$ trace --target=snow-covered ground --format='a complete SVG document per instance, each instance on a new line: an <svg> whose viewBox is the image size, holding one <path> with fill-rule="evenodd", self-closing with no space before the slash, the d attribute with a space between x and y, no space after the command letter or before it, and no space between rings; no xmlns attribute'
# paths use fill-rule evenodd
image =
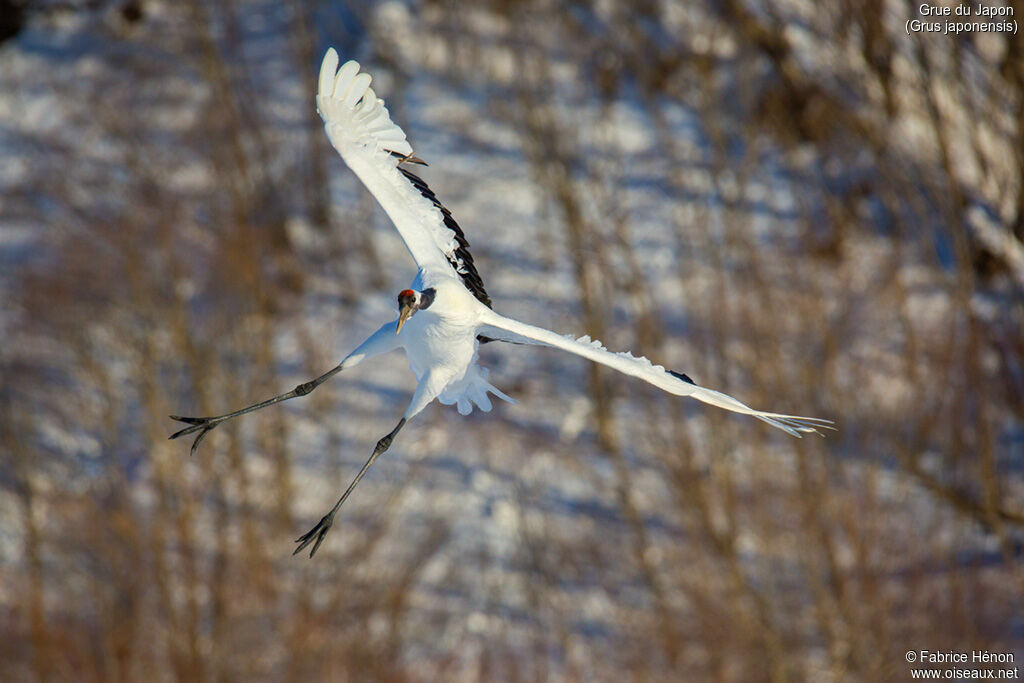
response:
<svg viewBox="0 0 1024 683"><path fill-rule="evenodd" d="M928 348L956 323L948 273L912 257L893 259L899 243L879 229L847 236L843 263L815 262L794 247L804 236L800 188L768 159L752 171L713 172L700 112L686 102L665 101L662 111L675 147L667 151L638 97L606 106L573 87L574 65L553 60L552 80L566 94L554 104L591 176L580 182L584 221L599 226L583 247L605 293L606 347L633 350L766 409L836 418L841 431L825 440L790 440L751 420L684 403L608 373L613 445L601 433L587 365L553 351L493 345L480 352L493 384L520 401L465 418L435 404L408 426L351 498L314 562L288 556L290 542L322 515L404 408L415 382L398 353L339 376L311 397L214 433L190 461L187 443L159 441L158 414L228 410L272 386L285 389L336 362L394 312L394 293L412 281L413 265L394 230L337 157L330 156L331 233L312 227L291 178L307 150L304 123L308 110L287 34L289 14L274 3L253 2L238 35L245 59L232 76L242 82L258 69L258 111L237 114L242 126L258 117L263 140L244 135L245 154L266 156L262 181L296 194L278 199L295 261L307 269L301 292L265 309L233 311L209 270L222 267L227 229L211 221L209 187L220 170L199 144L177 146L214 117L217 92L194 69L160 62L185 40L173 3L151 2L148 28L124 29L111 11L101 19L41 22L0 48L0 332L4 367L52 368L54 385L78 395L96 418L109 406L118 435L58 413L34 426L45 467L29 466L42 538L50 622L90 620L91 565L57 541L77 529L72 513L45 515L123 468L141 528L152 533L159 517L188 506L202 587L172 583L168 606L196 599L207 649L231 641L212 632L220 546L241 557L250 541L244 524L254 517L269 579L232 571L245 602L235 623L260 675L284 678L289 645L246 632L275 634L274 620L295 624L296 596L305 596L327 643L364 636L375 644L397 638L393 669L413 678L488 678L488 656L504 679L518 659L524 676L616 679L644 663L657 679L686 662L703 675L715 671L708 632L741 618L732 647L759 648L764 619L802 660L801 672L840 680L835 630L876 628L870 600L901 611L886 634L941 635L950 647L967 646L966 633L931 628L926 607L964 584L979 594L975 624L985 646L1021 640L1017 531L989 533L907 471L895 449L905 407L947 388L903 369L908 326ZM563 217L525 151L514 105L484 95L514 92L517 63L501 19L469 11L466 24L495 39L479 83L453 84L450 47L425 13L388 1L365 16L370 39L350 41L428 168L423 176L460 222L497 310L562 332L583 334L578 273ZM119 288L83 336L107 352L89 355L107 386L96 387L93 368L30 322L67 250L96 234L97 254L117 253L119 232L104 222L148 207L147 181L181 204L143 219L142 260L169 277L151 298L123 294L151 282L127 266L106 285ZM18 615L29 574L17 487L3 491L0 573L16 577L0 595L5 610ZM1023 500L1021 425L1007 409L996 447L1003 501ZM196 394L172 309L146 308L152 300L181 306L197 334L198 356L215 364L202 397ZM163 553L185 567L177 537L144 543L148 572ZM925 473L949 463L908 433L906 440ZM664 620L676 625L674 656L645 640ZM288 525L270 522L283 472L289 477ZM979 291L971 301L978 318L998 319L998 296ZM254 361L238 338L270 338L270 361ZM119 83L118 49L143 66L127 72L152 79ZM376 261L338 257L370 235ZM641 311L653 305L661 335L640 336ZM317 26L322 42L344 21L321 9ZM163 600L140 589L151 619L158 622ZM635 298L623 294L638 263L644 282ZM366 621L348 625L338 607L358 606ZM174 244L159 242L161 218L173 221ZM892 268L907 298L890 306ZM24 475L12 445L5 478ZM400 604L376 588L401 586L410 581ZM907 640L887 647L897 651L941 644ZM996 350L979 349L981 369L991 371ZM158 381L139 376L142 367L158 367ZM270 366L270 382L245 373ZM739 663L722 676L733 679L749 670ZM174 270L168 253L188 253ZM709 38L708 53L730 51Z"/></svg>

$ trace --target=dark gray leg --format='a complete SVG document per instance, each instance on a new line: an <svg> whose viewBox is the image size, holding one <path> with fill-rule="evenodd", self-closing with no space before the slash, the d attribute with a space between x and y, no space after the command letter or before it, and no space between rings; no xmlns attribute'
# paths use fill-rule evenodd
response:
<svg viewBox="0 0 1024 683"><path fill-rule="evenodd" d="M404 416L391 432L379 440L372 454L333 508L319 522L316 526L307 533L296 540L300 545L294 550L293 555L297 554L306 548L310 543L314 543L310 553L310 559L314 556L332 525L335 516L345 501L368 470L379 456L389 448L394 438L407 421Z"/></svg>
<svg viewBox="0 0 1024 683"><path fill-rule="evenodd" d="M212 429L222 422L295 397L305 396L334 375L343 370L353 367L368 358L397 348L399 342L395 333L397 321L390 321L382 326L354 350L337 366L320 376L308 382L299 385L291 391L234 412L214 417L184 417L171 415L172 419L188 424L189 426L173 434L168 438L173 439L197 432L199 433L192 446L190 453L194 454L198 445Z"/></svg>
<svg viewBox="0 0 1024 683"><path fill-rule="evenodd" d="M190 455L194 455L199 444L207 435L211 431L221 423L231 419L278 403L293 398L307 395L331 377L343 369L343 363L320 376L310 381L299 385L293 390L233 412L224 415L212 417L186 417L171 415L172 419L188 424L189 426L171 435L168 439L174 439L197 432L199 433L190 450Z"/></svg>

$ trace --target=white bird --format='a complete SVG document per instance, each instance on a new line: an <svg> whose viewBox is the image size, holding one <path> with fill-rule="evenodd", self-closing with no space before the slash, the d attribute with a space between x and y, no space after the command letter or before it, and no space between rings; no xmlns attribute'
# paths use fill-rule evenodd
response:
<svg viewBox="0 0 1024 683"><path fill-rule="evenodd" d="M398 293L399 317L381 327L333 369L291 391L228 414L203 418L170 416L191 426L172 434L171 439L198 432L190 452L221 422L310 392L337 373L355 366L369 357L403 347L419 384L396 428L379 440L370 457L334 506L311 531L297 539L296 554L312 543L311 558L319 548L339 509L380 454L386 451L403 426L435 399L444 404L456 404L460 414L470 414L474 405L487 412L492 408L488 393L510 402L515 402L487 381L488 371L477 363L478 344L494 340L557 347L650 383L672 395L687 396L734 412L751 415L796 437L830 427L832 421L755 410L728 395L696 385L687 375L669 370L629 353L612 353L587 336L576 339L496 314L475 267L462 230L424 182L405 167L420 163L401 128L393 123L383 101L370 89L371 77L353 60L338 68L338 53L331 47L322 61L316 103L332 144L390 217L419 269L411 287Z"/></svg>

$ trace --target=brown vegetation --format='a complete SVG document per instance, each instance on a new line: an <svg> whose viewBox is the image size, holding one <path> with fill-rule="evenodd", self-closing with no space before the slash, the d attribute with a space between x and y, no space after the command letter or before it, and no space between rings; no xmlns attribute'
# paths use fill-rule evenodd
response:
<svg viewBox="0 0 1024 683"><path fill-rule="evenodd" d="M1024 64L1020 36L905 34L913 3L515 2L331 5L315 2L148 2L27 9L30 33L0 45L0 89L12 114L0 141L22 170L0 197L0 233L29 230L32 249L0 248L0 635L0 678L7 680L334 680L905 680L907 649L1021 651L1024 430ZM223 426L189 460L187 444L167 441L170 413L215 414L282 391L329 368L378 323L413 267L376 208L330 149L312 106L317 60L329 43L364 61L430 171L429 181L461 221L497 309L655 359L759 407L837 419L839 433L795 441L755 422L676 399L568 357L537 349L486 349L493 382L522 402L468 418L435 406L416 419L358 490L315 560L290 556L289 543L321 515L403 407L412 382L398 356L336 378L307 398ZM420 83L460 104L406 99ZM512 173L507 183L482 192L485 167Z"/></svg>

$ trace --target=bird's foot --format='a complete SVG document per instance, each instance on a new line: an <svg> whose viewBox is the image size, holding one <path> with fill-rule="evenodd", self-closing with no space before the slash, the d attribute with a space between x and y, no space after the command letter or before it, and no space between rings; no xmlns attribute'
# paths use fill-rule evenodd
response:
<svg viewBox="0 0 1024 683"><path fill-rule="evenodd" d="M293 556L304 550L310 543L314 543L310 553L310 559L314 556L332 525L337 510L333 510L323 517L315 527L294 542L301 544L294 550Z"/></svg>
<svg viewBox="0 0 1024 683"><path fill-rule="evenodd" d="M219 424L225 419L218 417L187 417L171 415L171 419L188 424L189 426L174 433L168 438L173 440L179 437L184 436L198 432L198 435L192 445L190 451L190 455L194 455L200 442Z"/></svg>

